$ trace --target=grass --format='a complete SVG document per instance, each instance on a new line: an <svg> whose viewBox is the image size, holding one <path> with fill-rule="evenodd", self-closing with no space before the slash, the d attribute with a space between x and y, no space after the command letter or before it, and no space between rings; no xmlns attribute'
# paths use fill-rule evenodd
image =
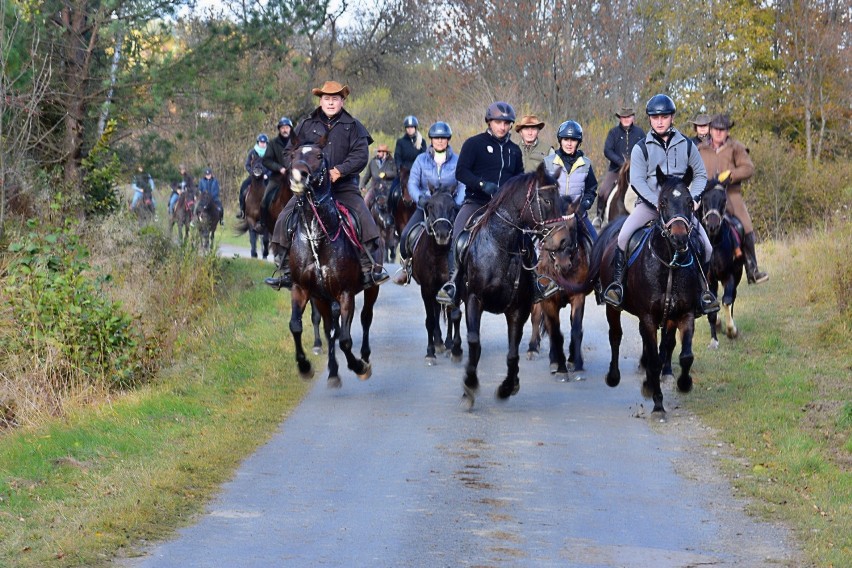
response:
<svg viewBox="0 0 852 568"><path fill-rule="evenodd" d="M281 349L281 331L287 316L286 296L257 285L266 268L253 261L225 261L220 305L210 313L206 326L191 340L185 352L196 355L167 371L154 383L95 408L83 408L45 426L5 434L0 451L0 566L101 566L140 541L162 538L197 512L247 455L270 436L282 419L301 399L309 385L297 378L291 358L274 355Z"/></svg>
<svg viewBox="0 0 852 568"><path fill-rule="evenodd" d="M741 286L735 310L741 334L734 342L723 338L718 353L699 353L695 371L704 375L691 395L683 398L685 405L715 429L729 445L732 457L725 467L740 493L750 496L752 512L768 519L784 522L794 530L812 566L838 567L852 565L852 378L852 333L849 310L843 295L850 293L835 286L836 279L848 278L849 270L839 243L849 243L849 224L839 230L762 247L762 260L772 276L769 282L758 287ZM695 341L698 349L710 342L706 321L701 319Z"/></svg>

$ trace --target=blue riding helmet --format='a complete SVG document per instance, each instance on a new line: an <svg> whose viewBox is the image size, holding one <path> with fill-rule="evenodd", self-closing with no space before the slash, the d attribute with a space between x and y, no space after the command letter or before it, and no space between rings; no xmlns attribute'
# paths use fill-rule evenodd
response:
<svg viewBox="0 0 852 568"><path fill-rule="evenodd" d="M571 120L567 120L560 125L557 134L557 140L566 139L570 139L582 142L583 138L583 131L581 125L575 121Z"/></svg>
<svg viewBox="0 0 852 568"><path fill-rule="evenodd" d="M405 117L403 124L405 128L409 127L413 127L417 128L419 125L418 119L414 116L410 115Z"/></svg>
<svg viewBox="0 0 852 568"><path fill-rule="evenodd" d="M509 122L515 122L516 118L515 110L513 108L510 104L502 101L498 101L491 104L487 109L485 116L485 121L487 122L493 120L503 120Z"/></svg>
<svg viewBox="0 0 852 568"><path fill-rule="evenodd" d="M269 141L268 137L266 134L262 133L257 136L257 137L256 141L259 143L263 142L264 143L268 143Z"/></svg>
<svg viewBox="0 0 852 568"><path fill-rule="evenodd" d="M288 126L293 127L293 123L292 122L288 117L284 116L278 122L277 126L279 129L283 126Z"/></svg>
<svg viewBox="0 0 852 568"><path fill-rule="evenodd" d="M429 128L428 135L429 138L442 138L451 139L452 135L452 131L450 126L446 122L438 121Z"/></svg>
<svg viewBox="0 0 852 568"><path fill-rule="evenodd" d="M676 112L676 107L674 101L668 96L664 94L657 94L649 99L646 105L646 112L648 116L669 115L674 115Z"/></svg>

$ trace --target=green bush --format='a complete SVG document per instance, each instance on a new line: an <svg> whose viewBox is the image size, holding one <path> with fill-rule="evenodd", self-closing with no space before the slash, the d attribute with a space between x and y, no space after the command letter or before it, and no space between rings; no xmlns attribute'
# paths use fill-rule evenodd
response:
<svg viewBox="0 0 852 568"><path fill-rule="evenodd" d="M116 189L121 170L121 164L115 151L110 148L109 143L115 131L116 125L115 120L109 120L102 135L90 152L82 161L82 165L84 173L82 186L85 199L85 209L87 214L104 215L117 211L121 206L120 197Z"/></svg>
<svg viewBox="0 0 852 568"><path fill-rule="evenodd" d="M29 225L30 232L7 247L12 257L7 267L4 281L4 294L8 299L16 333L4 336L4 350L8 353L27 353L36 360L42 376L50 377L54 388L81 384L81 381L108 388L127 384L134 379L137 360L136 353L138 333L134 329L133 320L122 309L120 304L108 300L100 290L106 278L92 277L86 260L88 253L71 230L40 231L37 222L31 221Z"/></svg>

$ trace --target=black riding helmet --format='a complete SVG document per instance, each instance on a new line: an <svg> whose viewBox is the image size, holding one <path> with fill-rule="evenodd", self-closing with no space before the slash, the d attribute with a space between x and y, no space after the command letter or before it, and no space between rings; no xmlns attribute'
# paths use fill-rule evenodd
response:
<svg viewBox="0 0 852 568"><path fill-rule="evenodd" d="M676 112L676 107L674 102L669 96L662 94L657 94L649 99L646 105L646 112L648 116L669 115L674 115Z"/></svg>
<svg viewBox="0 0 852 568"><path fill-rule="evenodd" d="M557 140L566 139L576 140L581 143L583 139L583 131L581 125L575 121L569 120L562 123L558 129L557 136Z"/></svg>
<svg viewBox="0 0 852 568"><path fill-rule="evenodd" d="M438 121L432 125L429 129L428 134L429 138L442 138L451 139L452 135L452 131L450 127L446 122Z"/></svg>
<svg viewBox="0 0 852 568"><path fill-rule="evenodd" d="M485 116L485 121L487 122L491 120L502 120L513 123L516 119L515 111L511 105L502 101L491 103L487 109Z"/></svg>
<svg viewBox="0 0 852 568"><path fill-rule="evenodd" d="M278 122L277 126L279 129L283 126L288 126L293 127L293 123L292 122L288 117L284 116Z"/></svg>

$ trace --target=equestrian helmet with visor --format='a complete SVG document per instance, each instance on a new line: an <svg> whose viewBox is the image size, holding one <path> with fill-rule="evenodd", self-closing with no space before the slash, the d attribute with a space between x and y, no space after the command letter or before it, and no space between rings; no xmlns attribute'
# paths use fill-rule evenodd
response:
<svg viewBox="0 0 852 568"><path fill-rule="evenodd" d="M646 113L648 116L673 115L676 113L676 107L674 101L668 96L664 94L657 94L649 99L646 105Z"/></svg>
<svg viewBox="0 0 852 568"><path fill-rule="evenodd" d="M510 104L502 101L497 101L489 105L485 114L485 121L488 122L492 120L501 120L514 123L516 119L515 111Z"/></svg>
<svg viewBox="0 0 852 568"><path fill-rule="evenodd" d="M269 141L268 137L266 134L262 133L257 136L256 142L261 143L268 143Z"/></svg>
<svg viewBox="0 0 852 568"><path fill-rule="evenodd" d="M284 116L278 122L277 126L279 129L283 126L288 126L293 127L293 123L292 122L288 117Z"/></svg>
<svg viewBox="0 0 852 568"><path fill-rule="evenodd" d="M560 125L557 134L557 139L571 139L582 143L583 137L583 130L578 122L571 120L567 120Z"/></svg>
<svg viewBox="0 0 852 568"><path fill-rule="evenodd" d="M428 134L429 138L442 138L451 139L452 135L452 131L450 126L446 122L438 121L433 124L429 129Z"/></svg>
<svg viewBox="0 0 852 568"><path fill-rule="evenodd" d="M419 121L414 115L410 115L405 117L403 124L405 128L411 127L415 127L416 129L419 125Z"/></svg>

